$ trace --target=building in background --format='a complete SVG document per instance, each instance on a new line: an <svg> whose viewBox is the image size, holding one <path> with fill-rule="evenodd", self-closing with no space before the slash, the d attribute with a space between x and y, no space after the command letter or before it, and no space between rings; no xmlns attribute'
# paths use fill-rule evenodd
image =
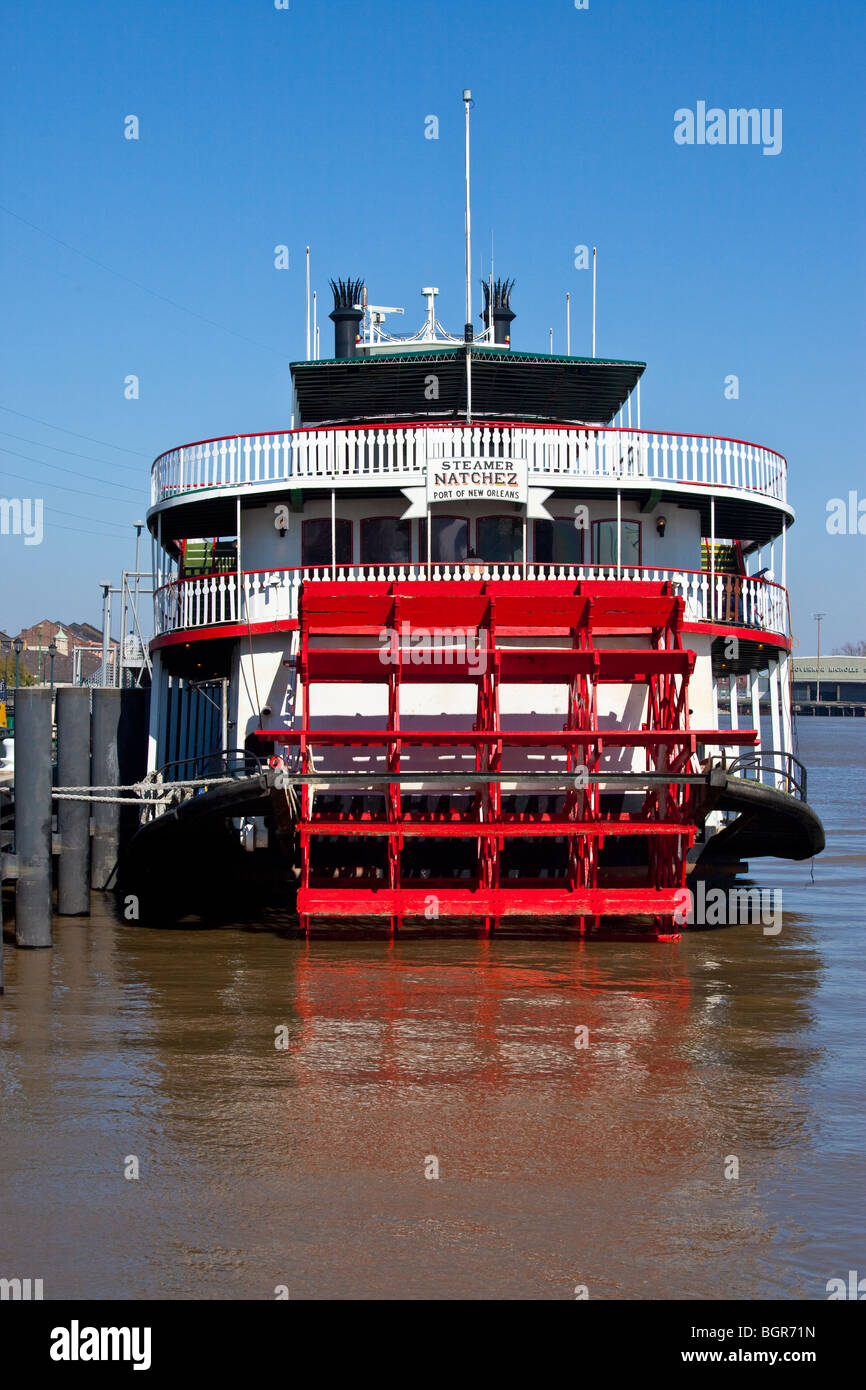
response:
<svg viewBox="0 0 866 1390"><path fill-rule="evenodd" d="M793 658L793 676L792 701L795 714L850 715L866 715L866 657L841 655L821 656L820 665L816 656Z"/></svg>

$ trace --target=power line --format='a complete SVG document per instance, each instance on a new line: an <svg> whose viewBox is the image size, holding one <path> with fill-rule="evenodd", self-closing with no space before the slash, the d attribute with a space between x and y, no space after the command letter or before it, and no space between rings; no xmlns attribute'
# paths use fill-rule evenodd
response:
<svg viewBox="0 0 866 1390"><path fill-rule="evenodd" d="M0 204L0 211L66 249L80 256L106 272L131 285L139 290L204 323L284 360L286 355L267 345L262 344L239 333L182 305L176 301L153 290L139 282L119 272L87 253L59 238Z"/></svg>
<svg viewBox="0 0 866 1390"><path fill-rule="evenodd" d="M59 530L71 531L78 535L92 535L102 539L111 539L119 541L124 541L123 537L116 536L105 533L86 531L76 527L67 527L52 523L52 529Z"/></svg>
<svg viewBox="0 0 866 1390"><path fill-rule="evenodd" d="M6 431L0 431L0 435L12 438L19 442L24 442L38 447L42 447L100 465L111 468L120 468L141 473L141 465L131 465L108 460L96 460L89 456L48 444L43 441L37 441L24 437L18 436Z"/></svg>
<svg viewBox="0 0 866 1390"><path fill-rule="evenodd" d="M126 533L129 529L129 523L121 523L110 520L83 514L79 514L63 509L50 507L46 507L44 511L63 516L81 519L91 522L95 522L101 525L112 526L120 528Z"/></svg>
<svg viewBox="0 0 866 1390"><path fill-rule="evenodd" d="M134 488L128 485L119 484L106 479L77 470L70 469L12 451L0 446L0 452L32 463L93 481L98 481L105 485L129 491L141 496L144 487Z"/></svg>
<svg viewBox="0 0 866 1390"><path fill-rule="evenodd" d="M126 499L112 498L107 498L102 494L96 494L88 491L48 482L47 486L52 487L59 491L73 493L99 499L104 502L108 501L114 503L132 506L131 502ZM0 476L8 477L31 484L43 485L46 480L35 479L27 475L23 475L0 469Z"/></svg>
<svg viewBox="0 0 866 1390"><path fill-rule="evenodd" d="M120 451L129 453L139 457L149 459L149 455L88 436L83 435L68 429L25 414L0 404L0 409L6 412L53 429L60 432L66 433L78 438Z"/></svg>

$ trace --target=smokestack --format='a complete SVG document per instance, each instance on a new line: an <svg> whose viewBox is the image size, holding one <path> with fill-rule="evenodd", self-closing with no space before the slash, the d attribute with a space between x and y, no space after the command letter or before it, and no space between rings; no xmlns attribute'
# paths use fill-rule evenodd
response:
<svg viewBox="0 0 866 1390"><path fill-rule="evenodd" d="M353 306L360 302L364 286L363 281L359 280L331 280L330 284L334 295L334 308L329 316L334 324L334 354L337 359L353 358L357 355L357 338L364 311Z"/></svg>
<svg viewBox="0 0 866 1390"><path fill-rule="evenodd" d="M496 344L510 347L511 333L510 325L516 316L510 309L510 296L515 282L498 279L493 281L491 298L491 285L486 281L482 281L485 304L480 316L486 328L492 308L493 339Z"/></svg>

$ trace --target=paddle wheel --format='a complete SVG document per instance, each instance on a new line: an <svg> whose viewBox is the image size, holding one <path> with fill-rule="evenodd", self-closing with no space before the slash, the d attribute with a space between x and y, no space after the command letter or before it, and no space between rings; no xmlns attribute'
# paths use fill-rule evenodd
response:
<svg viewBox="0 0 866 1390"><path fill-rule="evenodd" d="M303 775L298 827L300 857L299 916L307 931L313 918L380 917L397 930L403 919L482 918L490 930L504 918L567 919L582 933L611 933L616 919L639 918L653 939L670 939L695 831L687 775L701 742L726 742L725 733L689 729L688 688L696 657L682 643L683 602L666 582L459 582L306 582L301 595L298 688L300 728L282 735L283 743L299 743L298 771ZM387 691L386 723L365 718L349 728L325 727L316 713L318 688L361 685ZM418 728L418 714L401 717L417 686L474 690L475 722L437 710ZM501 714L502 696L511 686L528 698L539 687L558 687L564 697L565 721L546 729L540 717ZM598 712L601 691L642 714L638 727L601 727ZM339 760L338 749L356 750L351 771ZM525 704L550 704L548 696Z"/></svg>

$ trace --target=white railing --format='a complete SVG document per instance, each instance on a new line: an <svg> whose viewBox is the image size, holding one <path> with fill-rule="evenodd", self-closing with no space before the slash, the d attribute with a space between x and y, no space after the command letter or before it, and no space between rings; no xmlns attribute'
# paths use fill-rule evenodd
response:
<svg viewBox="0 0 866 1390"><path fill-rule="evenodd" d="M656 433L626 429L514 424L479 425L421 424L367 427L310 429L204 441L174 449L160 456L152 465L151 504L204 489L309 480L344 482L368 478L390 479L396 486L423 482L429 465L450 461L526 460L530 477L540 480L628 480L740 489L785 503L787 462L780 454L756 444L717 437Z"/></svg>
<svg viewBox="0 0 866 1390"><path fill-rule="evenodd" d="M305 580L415 582L429 579L434 582L470 579L496 581L551 580L577 581L618 579L669 583L685 600L685 619L689 622L710 622L790 636L787 590L769 580L720 573L713 576L708 572L668 569L581 565L521 563L492 564L475 561L467 563L416 563L387 565L320 566L205 576L170 582L156 592L156 627L159 634L191 628L239 623L257 624L297 618L299 589Z"/></svg>

